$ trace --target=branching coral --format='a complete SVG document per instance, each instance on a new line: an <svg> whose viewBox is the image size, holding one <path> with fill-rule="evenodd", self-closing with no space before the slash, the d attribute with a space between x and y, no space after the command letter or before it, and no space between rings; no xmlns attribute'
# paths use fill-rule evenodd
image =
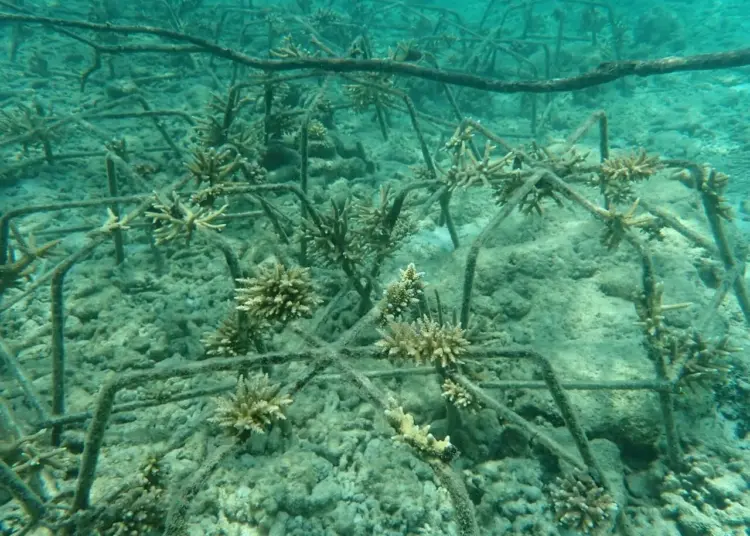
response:
<svg viewBox="0 0 750 536"><path fill-rule="evenodd" d="M312 310L320 301L314 290L309 269L296 267L288 269L277 262L273 267L263 267L257 277L237 280L240 286L236 291L237 309L248 312L250 316L263 321L286 323L295 319L312 315Z"/></svg>
<svg viewBox="0 0 750 536"><path fill-rule="evenodd" d="M354 240L350 231L350 222L351 204L347 201L341 203L331 200L331 214L320 214L320 225L316 225L305 219L303 232L304 237L311 245L312 253L316 260L327 266L341 265L347 263L354 265L359 263L362 258L362 252L358 249L359 244Z"/></svg>
<svg viewBox="0 0 750 536"><path fill-rule="evenodd" d="M168 495L166 491L167 476L161 459L153 454L149 454L139 469L137 476L138 480L137 485L127 488L122 495L115 498L109 508L104 511L96 520L96 527L103 536L137 536L163 533L165 528L165 519L164 512L167 507Z"/></svg>
<svg viewBox="0 0 750 536"><path fill-rule="evenodd" d="M375 344L386 352L388 356L414 360L419 363L430 363L443 367L453 366L461 362L461 357L465 355L468 349L469 343L464 336L463 328L448 323L441 325L436 321L424 317L412 323L393 322L389 323L389 329L380 331L382 338Z"/></svg>
<svg viewBox="0 0 750 536"><path fill-rule="evenodd" d="M0 110L0 136L7 138L21 138L20 142L25 154L31 146L41 146L48 157L50 150L50 144L57 136L51 127L53 123L51 117L44 113L43 109L37 103L30 106L21 104L10 110Z"/></svg>
<svg viewBox="0 0 750 536"><path fill-rule="evenodd" d="M391 425L398 431L398 435L393 437L403 441L424 455L430 458L437 458L447 463L454 459L458 454L458 450L454 445L450 443L450 437L446 436L443 440L437 440L429 431L430 426L426 425L421 427L414 423L414 419L412 415L404 412L402 407L386 410L385 414Z"/></svg>
<svg viewBox="0 0 750 536"><path fill-rule="evenodd" d="M235 394L216 400L217 406L215 415L209 419L231 433L243 437L253 432L264 433L269 426L277 421L286 419L284 414L285 408L292 403L292 398L284 394L279 394L280 385L270 383L268 376L264 374L259 374L251 377L243 377L238 381Z"/></svg>
<svg viewBox="0 0 750 536"><path fill-rule="evenodd" d="M389 75L377 73L363 73L360 77L361 83L348 84L344 86L344 91L351 100L354 106L357 111L364 111L373 105L387 104L393 101L394 97L387 90L393 87L393 78Z"/></svg>
<svg viewBox="0 0 750 536"><path fill-rule="evenodd" d="M212 186L224 182L229 181L236 172L242 165L242 158L238 155L232 155L232 151L228 148L223 148L217 149L213 147L205 148L197 145L193 150L190 161L187 164L187 169L194 178L198 186L205 182Z"/></svg>
<svg viewBox="0 0 750 536"><path fill-rule="evenodd" d="M384 291L383 297L378 305L378 323L384 326L391 322L402 320L406 313L415 305L419 303L424 294L425 283L422 279L423 273L417 271L414 264L410 263L405 270L401 270L401 276L399 280L388 285Z"/></svg>
<svg viewBox="0 0 750 536"><path fill-rule="evenodd" d="M563 526L577 531L581 534L598 536L610 533L618 507L613 497L588 474L581 471L577 471L557 479L557 484L551 487L551 495L557 521Z"/></svg>
<svg viewBox="0 0 750 536"><path fill-rule="evenodd" d="M661 225L659 220L649 215L636 216L639 200L636 200L626 212L620 213L613 207L606 213L607 217L604 230L601 237L601 243L611 250L616 249L620 244L630 229L641 229L647 232L651 237L660 237Z"/></svg>
<svg viewBox="0 0 750 536"><path fill-rule="evenodd" d="M207 148L223 146L228 142L236 119L242 107L251 102L250 98L240 98L239 92L231 88L226 98L214 93L211 97L207 106L205 115L197 118L195 130L195 137L200 145Z"/></svg>
<svg viewBox="0 0 750 536"><path fill-rule="evenodd" d="M502 205L506 205L533 171L529 168L524 170L525 162L533 163L535 167L544 167L563 177L571 175L586 158L571 151L565 155L558 157L535 145L531 153L511 151L498 158L493 158L492 154L496 147L487 141L481 159L475 156L470 144L473 136L472 127L463 129L459 128L445 146L453 153L451 167L443 173L445 182L452 188L464 188L479 184L486 187L493 187L496 201ZM543 178L518 203L519 210L526 214L533 212L542 214L542 204L545 199L551 199L559 206L563 205L560 196Z"/></svg>
<svg viewBox="0 0 750 536"><path fill-rule="evenodd" d="M379 192L379 203L364 203L355 205L352 219L354 235L353 237L355 250L360 251L364 254L372 254L376 256L385 257L397 249L405 238L414 232L417 225L401 212L400 216L391 222L392 203L390 199L390 187L382 186Z"/></svg>
<svg viewBox="0 0 750 536"><path fill-rule="evenodd" d="M635 303L636 309L639 319L639 323L643 328L648 337L656 338L660 337L661 333L664 329L663 325L664 313L673 310L682 309L690 306L690 303L682 303L663 305L663 296L664 288L663 283L660 282L655 284L654 291L647 295L641 295Z"/></svg>
<svg viewBox="0 0 750 536"><path fill-rule="evenodd" d="M212 222L223 213L227 205L222 206L219 210L211 210L204 207L191 206L181 201L177 192L172 192L171 201L157 194L151 211L147 211L145 215L151 218L153 223L155 240L157 245L165 244L181 237L185 238L186 242L190 243L195 231L199 229L210 231L222 231L226 225Z"/></svg>
<svg viewBox="0 0 750 536"><path fill-rule="evenodd" d="M266 131L272 139L280 139L286 136L294 133L299 130L299 120L300 112L296 109L286 106L280 106L279 111L269 114L266 118L265 125Z"/></svg>
<svg viewBox="0 0 750 536"><path fill-rule="evenodd" d="M731 208L723 194L729 181L729 176L711 168L706 175L706 179L701 181L699 188L702 194L716 210L718 216L728 221L733 220L733 213Z"/></svg>
<svg viewBox="0 0 750 536"><path fill-rule="evenodd" d="M600 191L607 201L618 204L630 201L635 197L634 184L646 180L663 167L657 155L648 155L644 149L638 153L606 159L602 164L599 172L590 176L588 181L590 185L599 187Z"/></svg>
<svg viewBox="0 0 750 536"><path fill-rule="evenodd" d="M442 396L451 402L455 406L459 408L466 409L473 412L479 407L478 403L468 390L455 382L449 378L446 378L442 385Z"/></svg>
<svg viewBox="0 0 750 536"><path fill-rule="evenodd" d="M236 311L232 313L214 332L206 334L201 340L208 357L223 356L235 356L246 355L252 348L256 347L256 343L262 339L264 332L270 327L264 320L248 314L248 325L245 332L241 331Z"/></svg>
<svg viewBox="0 0 750 536"><path fill-rule="evenodd" d="M602 163L601 172L605 179L612 181L622 181L635 182L644 180L650 177L663 167L657 155L649 155L643 149L639 152L619 157L609 158Z"/></svg>
<svg viewBox="0 0 750 536"><path fill-rule="evenodd" d="M692 332L681 341L679 345L681 351L685 353L683 361L684 365L681 370L677 381L691 386L713 384L726 380L728 374L731 369L728 359L729 355L738 352L741 348L734 347L726 336L716 340L706 340L698 332Z"/></svg>
<svg viewBox="0 0 750 536"><path fill-rule="evenodd" d="M50 252L60 241L58 240L37 247L32 237L27 244L21 240L18 240L18 245L22 252L22 257L18 260L4 264L0 264L0 294L7 289L18 286L23 278L30 276L33 271L32 264L38 259L45 258Z"/></svg>
<svg viewBox="0 0 750 536"><path fill-rule="evenodd" d="M542 178L518 203L518 207L519 211L527 215L533 212L539 215L543 215L543 204L545 199L550 199L554 201L557 206L562 207L562 201L560 195ZM528 177L528 173L518 170L508 173L504 179L498 183L494 193L494 197L497 203L501 205L507 204L513 197L518 189L522 187Z"/></svg>
<svg viewBox="0 0 750 536"><path fill-rule="evenodd" d="M562 178L568 178L572 176L588 172L589 168L586 165L590 152L580 152L574 147L570 147L563 151L554 151L539 145L534 141L523 151L516 151L516 157L518 162L515 167L521 169L527 166L536 167L541 167L549 170L556 175Z"/></svg>
<svg viewBox="0 0 750 536"><path fill-rule="evenodd" d="M495 147L487 141L481 158L475 157L470 145L472 137L471 128L462 130L458 129L444 147L452 153L452 159L450 168L444 172L444 181L452 188L466 188L479 183L483 186L490 187L492 182L505 176L509 170L508 166L513 160L513 154L509 153L499 158L491 157Z"/></svg>

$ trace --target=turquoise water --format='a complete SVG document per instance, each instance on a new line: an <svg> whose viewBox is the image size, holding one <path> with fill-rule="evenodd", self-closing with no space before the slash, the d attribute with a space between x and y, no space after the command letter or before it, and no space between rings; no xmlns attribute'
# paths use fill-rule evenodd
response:
<svg viewBox="0 0 750 536"><path fill-rule="evenodd" d="M750 525L750 392L747 327L750 309L744 265L750 228L750 51L750 18L744 1L580 2L301 0L280 2L199 0L30 2L0 1L0 535L498 535L744 536Z"/></svg>

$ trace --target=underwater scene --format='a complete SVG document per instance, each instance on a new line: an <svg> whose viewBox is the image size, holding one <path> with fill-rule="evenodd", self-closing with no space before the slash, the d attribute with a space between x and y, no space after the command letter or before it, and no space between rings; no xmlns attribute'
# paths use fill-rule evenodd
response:
<svg viewBox="0 0 750 536"><path fill-rule="evenodd" d="M750 286L746 266L750 236L750 3L746 0L464 0L0 0L0 536L18 536L748 536L750 531Z"/></svg>

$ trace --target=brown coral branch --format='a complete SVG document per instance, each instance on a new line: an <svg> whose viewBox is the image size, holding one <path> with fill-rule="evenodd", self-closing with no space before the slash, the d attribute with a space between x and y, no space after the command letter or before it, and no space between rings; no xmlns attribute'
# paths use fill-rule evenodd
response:
<svg viewBox="0 0 750 536"><path fill-rule="evenodd" d="M10 14L0 14L0 23L40 24L63 28L73 28L126 35L151 35L193 45L202 51L241 64L266 71L284 71L314 69L337 73L358 72L374 72L407 76L498 93L545 93L574 91L605 84L629 76L645 77L687 71L725 69L750 65L750 48L680 57L669 57L653 60L628 60L604 63L592 70L573 77L544 80L528 80L510 81L484 77L461 72L439 70L410 63L383 59L321 58L304 57L278 60L253 57L204 39L167 29L147 26L102 24L78 20L69 20L37 16ZM138 52L138 50L123 50L123 52Z"/></svg>

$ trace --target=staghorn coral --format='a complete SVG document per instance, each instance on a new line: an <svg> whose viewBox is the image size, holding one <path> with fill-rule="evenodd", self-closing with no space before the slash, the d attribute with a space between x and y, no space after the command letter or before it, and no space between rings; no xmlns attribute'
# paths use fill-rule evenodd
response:
<svg viewBox="0 0 750 536"><path fill-rule="evenodd" d="M312 12L308 18L311 25L320 31L330 30L333 31L340 31L337 25L343 22L345 19L343 15L334 10L329 7L317 8Z"/></svg>
<svg viewBox="0 0 750 536"><path fill-rule="evenodd" d="M250 184L261 184L267 182L268 170L256 161L244 161L240 169L245 180Z"/></svg>
<svg viewBox="0 0 750 536"><path fill-rule="evenodd" d="M634 184L646 180L662 168L659 157L655 155L648 155L643 148L640 152L618 157L611 157L605 160L601 165L599 172L590 176L587 181L589 185L597 187L608 202L618 204L634 200L635 195Z"/></svg>
<svg viewBox="0 0 750 536"><path fill-rule="evenodd" d="M188 172L192 175L198 186L205 182L212 186L222 182L230 181L235 173L242 166L242 158L238 155L233 156L231 150L225 147L218 149L211 147L206 148L201 146L196 146L193 149L190 161L186 164Z"/></svg>
<svg viewBox="0 0 750 536"><path fill-rule="evenodd" d="M450 441L450 437L446 436L443 440L438 440L429 432L430 426L426 425L421 427L414 423L414 419L412 415L404 412L402 407L398 407L394 409L389 409L384 412L390 423L399 433L393 439L400 439L418 451L423 455L429 458L437 458L447 463L454 459L458 454L458 450Z"/></svg>
<svg viewBox="0 0 750 536"><path fill-rule="evenodd" d="M353 237L355 249L365 254L371 254L381 257L389 255L400 246L404 239L416 230L416 224L401 212L399 217L395 221L391 221L392 204L389 198L390 190L389 186L381 186L379 193L379 203L368 202L355 205L352 219L354 235Z"/></svg>
<svg viewBox="0 0 750 536"><path fill-rule="evenodd" d="M557 522L567 528L577 531L581 534L598 536L610 533L618 506L612 496L587 473L582 471L576 471L561 478L556 478L556 485L551 486L551 496Z"/></svg>
<svg viewBox="0 0 750 536"><path fill-rule="evenodd" d="M253 432L262 433L274 422L286 419L284 412L286 407L292 403L292 397L279 394L280 385L270 383L268 376L264 374L257 374L251 377L243 377L238 380L235 394L216 400L217 404L216 414L208 420L233 434L243 437Z"/></svg>
<svg viewBox="0 0 750 536"><path fill-rule="evenodd" d="M424 317L412 323L394 322L389 323L389 331L380 330L382 338L375 344L386 352L389 357L397 357L405 359L413 359L419 363L430 363L443 367L449 367L461 362L461 358L467 351L469 343L464 336L463 328L448 323L441 325L436 321Z"/></svg>
<svg viewBox="0 0 750 536"><path fill-rule="evenodd" d="M271 139L279 140L288 135L296 133L299 129L299 120L300 112L296 109L286 106L280 106L277 111L268 115L264 124L267 132Z"/></svg>
<svg viewBox="0 0 750 536"><path fill-rule="evenodd" d="M273 48L269 51L270 56L274 58L282 59L303 58L313 56L309 51L296 42L291 34L287 34L284 38L282 38L280 46Z"/></svg>
<svg viewBox="0 0 750 536"><path fill-rule="evenodd" d="M19 138L24 154L28 153L29 148L33 146L43 148L46 155L50 150L50 143L59 138L60 134L54 131L54 117L46 114L40 104L34 103L30 105L18 104L12 109L6 109L0 110L0 138Z"/></svg>
<svg viewBox="0 0 750 536"><path fill-rule="evenodd" d="M191 206L182 202L177 193L173 191L171 199L167 199L155 193L155 200L152 206L152 210L145 212L146 216L152 219L155 241L158 246L172 241L180 237L185 237L186 243L190 243L194 233L198 229L214 231L222 231L226 225L212 223L215 219L221 215L227 207L226 204L216 211L201 207Z"/></svg>
<svg viewBox="0 0 750 536"><path fill-rule="evenodd" d="M465 188L479 184L494 188L494 196L498 204L504 205L514 196L516 192L533 173L532 168L524 169L524 162L533 163L535 168L543 167L562 177L567 177L579 171L578 167L587 157L571 151L559 156L533 144L531 152L511 151L498 158L491 156L496 147L487 142L480 158L475 157L470 145L473 135L472 127L463 129L459 128L445 146L452 154L452 163L447 171L441 171L445 183L452 189ZM543 179L518 202L519 210L525 214L535 213L543 214L542 204L545 199L552 199L558 206L562 206L562 197Z"/></svg>
<svg viewBox="0 0 750 536"><path fill-rule="evenodd" d="M324 124L318 119L312 119L308 122L307 129L308 141L310 146L333 147L333 145L328 138L328 130ZM300 139L301 129L295 134L295 143L299 145Z"/></svg>
<svg viewBox="0 0 750 536"><path fill-rule="evenodd" d="M255 348L269 326L263 319L248 315L248 324L246 333L241 332L236 311L223 321L216 331L206 334L201 340L207 356L211 357L222 356L236 356L245 355Z"/></svg>
<svg viewBox="0 0 750 536"><path fill-rule="evenodd" d="M625 156L609 158L602 163L601 168L601 174L608 180L621 180L633 182L642 181L650 177L662 168L659 157L655 155L648 155L643 148L637 153L633 153Z"/></svg>
<svg viewBox="0 0 750 536"><path fill-rule="evenodd" d="M725 382L731 369L728 356L741 350L731 344L727 336L714 340L708 340L694 331L684 337L677 345L683 354L684 365L679 374L678 382L692 386L703 385L709 386Z"/></svg>
<svg viewBox="0 0 750 536"><path fill-rule="evenodd" d="M163 533L165 525L166 492L160 488L143 488L137 487L129 491L115 501L111 508L111 516L101 516L96 522L99 533L103 536L149 536Z"/></svg>
<svg viewBox="0 0 750 536"><path fill-rule="evenodd" d="M581 153L574 146L561 151L539 145L534 141L523 151L514 151L516 161L513 166L520 169L529 164L533 167L542 167L549 170L556 175L562 178L567 178L574 175L587 172L586 162L590 154L590 151Z"/></svg>
<svg viewBox="0 0 750 536"><path fill-rule="evenodd" d="M423 272L418 272L414 264L410 263L405 270L401 270L400 280L390 283L383 292L383 297L378 306L378 317L377 322L382 326L402 319L407 311L413 306L420 302L424 294L425 283L422 281Z"/></svg>
<svg viewBox="0 0 750 536"><path fill-rule="evenodd" d="M665 312L689 307L690 303L683 303L664 305L663 300L664 286L662 282L655 283L654 291L648 294L641 294L635 302L636 312L639 318L638 324L643 328L646 335L652 338L657 338L667 331L663 324Z"/></svg>
<svg viewBox="0 0 750 536"><path fill-rule="evenodd" d="M263 131L260 125L252 125L242 121L234 121L232 130L229 134L226 145L230 147L249 162L254 163L260 158L265 149L263 143Z"/></svg>
<svg viewBox="0 0 750 536"><path fill-rule="evenodd" d="M348 200L341 202L331 201L331 214L320 213L320 225L315 225L308 220L304 220L303 236L311 244L311 252L316 261L320 262L326 266L332 266L346 264L355 265L361 262L363 253L358 249L358 242L353 239L350 227L350 219L351 205Z"/></svg>
<svg viewBox="0 0 750 536"><path fill-rule="evenodd" d="M320 301L314 290L309 269L296 267L288 269L277 262L273 267L263 267L257 277L237 280L240 285L236 290L237 309L248 312L250 316L263 321L286 323L295 319L311 315L313 307L317 305Z"/></svg>
<svg viewBox="0 0 750 536"><path fill-rule="evenodd" d="M459 408L466 409L472 412L475 412L479 406L477 402L471 394L466 389L449 378L446 378L442 385L442 396L451 402L455 406Z"/></svg>
<svg viewBox="0 0 750 536"><path fill-rule="evenodd" d="M395 101L394 95L387 91L393 87L393 79L390 75L377 73L363 73L359 77L360 83L350 84L344 86L344 92L352 102L355 110L362 112L366 110L373 105L389 104Z"/></svg>
<svg viewBox="0 0 750 536"><path fill-rule="evenodd" d="M320 213L318 225L308 220L304 222L303 237L310 245L311 253L316 260L328 266L341 265L348 274L354 274L357 266L371 262L376 265L396 250L407 236L415 230L416 226L409 218L403 215L403 210L394 209L395 202L391 202L388 187L382 187L380 191L379 202L375 203L371 201L354 205L347 198L344 202L332 200L330 214Z"/></svg>
<svg viewBox="0 0 750 536"><path fill-rule="evenodd" d="M648 215L636 216L639 203L637 198L626 212L620 213L612 206L607 213L607 219L605 223L605 228L601 236L600 240L603 245L611 250L617 249L622 241L626 236L630 229L643 229L652 236L657 237L660 235L660 224L657 218Z"/></svg>
<svg viewBox="0 0 750 536"><path fill-rule="evenodd" d="M563 207L561 197L543 178L518 203L518 210L524 214L528 215L534 212L539 215L543 215L543 203L545 199L552 199L558 207ZM507 204L513 197L518 189L523 186L528 176L519 170L512 171L506 175L503 180L497 183L494 193L495 201L501 206Z"/></svg>
<svg viewBox="0 0 750 536"><path fill-rule="evenodd" d="M321 141L326 140L328 133L327 129L323 123L316 119L312 119L308 124L308 135L310 140Z"/></svg>
<svg viewBox="0 0 750 536"><path fill-rule="evenodd" d="M470 148L471 130L467 129L463 131L455 133L446 145L446 149L452 150L452 160L450 168L444 172L444 181L452 188L467 188L478 183L486 187L490 187L492 182L506 175L508 171L508 166L513 160L513 153L509 153L499 158L493 158L492 153L496 147L487 142L480 158L475 157L473 152Z"/></svg>
<svg viewBox="0 0 750 536"><path fill-rule="evenodd" d="M220 196L225 196L225 200L230 186L231 188L231 183L220 183L215 185L197 190L190 195L190 202L201 207L212 208Z"/></svg>
<svg viewBox="0 0 750 536"><path fill-rule="evenodd" d="M28 244L26 243L17 235L18 246L22 253L22 258L5 264L0 264L0 295L8 288L18 287L21 283L21 280L31 276L34 270L33 263L38 259L46 258L54 247L61 241L59 239L37 247L34 238L30 238Z"/></svg>

